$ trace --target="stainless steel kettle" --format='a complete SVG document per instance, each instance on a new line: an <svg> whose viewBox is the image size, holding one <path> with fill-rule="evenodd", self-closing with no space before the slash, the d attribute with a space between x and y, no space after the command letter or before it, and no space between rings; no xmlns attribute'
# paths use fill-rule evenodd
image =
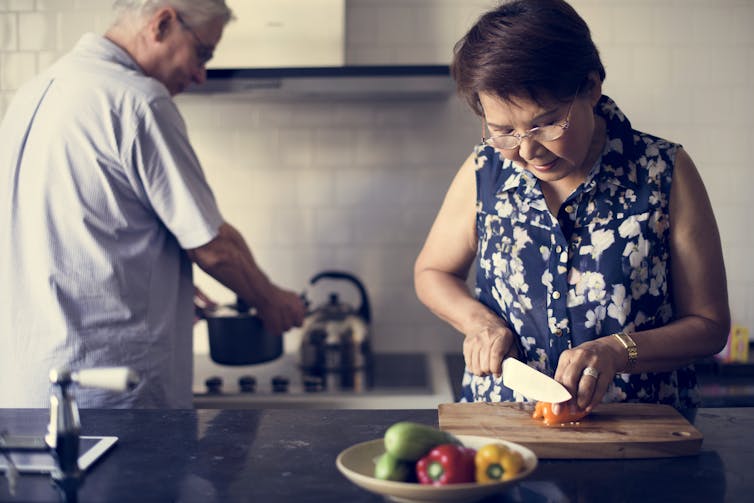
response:
<svg viewBox="0 0 754 503"><path fill-rule="evenodd" d="M300 356L302 369L309 371L337 371L359 369L369 366L371 362L371 347L369 329L371 318L369 302L366 291L361 281L350 273L339 271L324 271L311 278L310 284L314 285L322 279L344 280L353 284L360 294L360 303L358 309L341 301L337 292L330 293L328 302L315 308L308 314L303 323Z"/></svg>

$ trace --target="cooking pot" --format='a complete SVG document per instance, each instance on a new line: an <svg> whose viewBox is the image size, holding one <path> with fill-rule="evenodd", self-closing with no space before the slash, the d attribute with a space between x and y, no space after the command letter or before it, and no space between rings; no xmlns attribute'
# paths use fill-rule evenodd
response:
<svg viewBox="0 0 754 503"><path fill-rule="evenodd" d="M272 334L265 329L262 321L248 305L238 298L236 304L216 307L197 308L197 315L207 322L209 340L210 356L212 360L219 364L228 365L247 365L267 362L275 359L282 355L283 349L283 337L279 334Z"/></svg>
<svg viewBox="0 0 754 503"><path fill-rule="evenodd" d="M302 369L310 371L340 371L352 369L361 369L371 364L371 349L369 331L369 325L371 316L368 297L361 281L350 273L339 271L324 271L311 278L310 284L314 285L323 279L343 280L349 282L358 290L360 297L359 307L355 308L341 301L337 293L330 293L328 301L309 312L303 323L300 356Z"/></svg>

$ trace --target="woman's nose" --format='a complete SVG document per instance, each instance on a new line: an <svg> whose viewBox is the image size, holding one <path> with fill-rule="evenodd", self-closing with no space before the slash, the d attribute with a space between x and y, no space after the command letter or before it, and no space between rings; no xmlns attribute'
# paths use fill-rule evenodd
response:
<svg viewBox="0 0 754 503"><path fill-rule="evenodd" d="M519 146L519 155L524 159L531 159L535 158L539 150L543 146L537 140L528 135L526 135L521 138L521 142Z"/></svg>

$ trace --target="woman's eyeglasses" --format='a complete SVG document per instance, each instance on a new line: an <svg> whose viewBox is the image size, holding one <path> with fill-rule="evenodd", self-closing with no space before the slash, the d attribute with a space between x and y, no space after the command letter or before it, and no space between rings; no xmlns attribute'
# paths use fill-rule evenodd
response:
<svg viewBox="0 0 754 503"><path fill-rule="evenodd" d="M510 150L519 147L522 142L525 138L530 138L540 142L550 142L559 139L569 127L571 110L578 96L578 89L576 95L570 105L566 117L562 122L544 126L532 128L523 134L518 133L502 134L489 137L484 136L486 121L483 125L483 130L482 143L499 149Z"/></svg>

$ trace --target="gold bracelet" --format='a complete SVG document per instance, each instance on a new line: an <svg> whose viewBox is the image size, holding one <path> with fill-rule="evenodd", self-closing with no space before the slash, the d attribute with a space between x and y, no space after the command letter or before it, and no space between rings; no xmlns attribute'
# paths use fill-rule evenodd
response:
<svg viewBox="0 0 754 503"><path fill-rule="evenodd" d="M618 333L614 333L613 336L620 341L620 343L624 346L628 353L628 359L626 367L624 371L626 373L630 373L633 369L636 363L638 356L638 349L636 344L632 338L627 334L623 331Z"/></svg>

